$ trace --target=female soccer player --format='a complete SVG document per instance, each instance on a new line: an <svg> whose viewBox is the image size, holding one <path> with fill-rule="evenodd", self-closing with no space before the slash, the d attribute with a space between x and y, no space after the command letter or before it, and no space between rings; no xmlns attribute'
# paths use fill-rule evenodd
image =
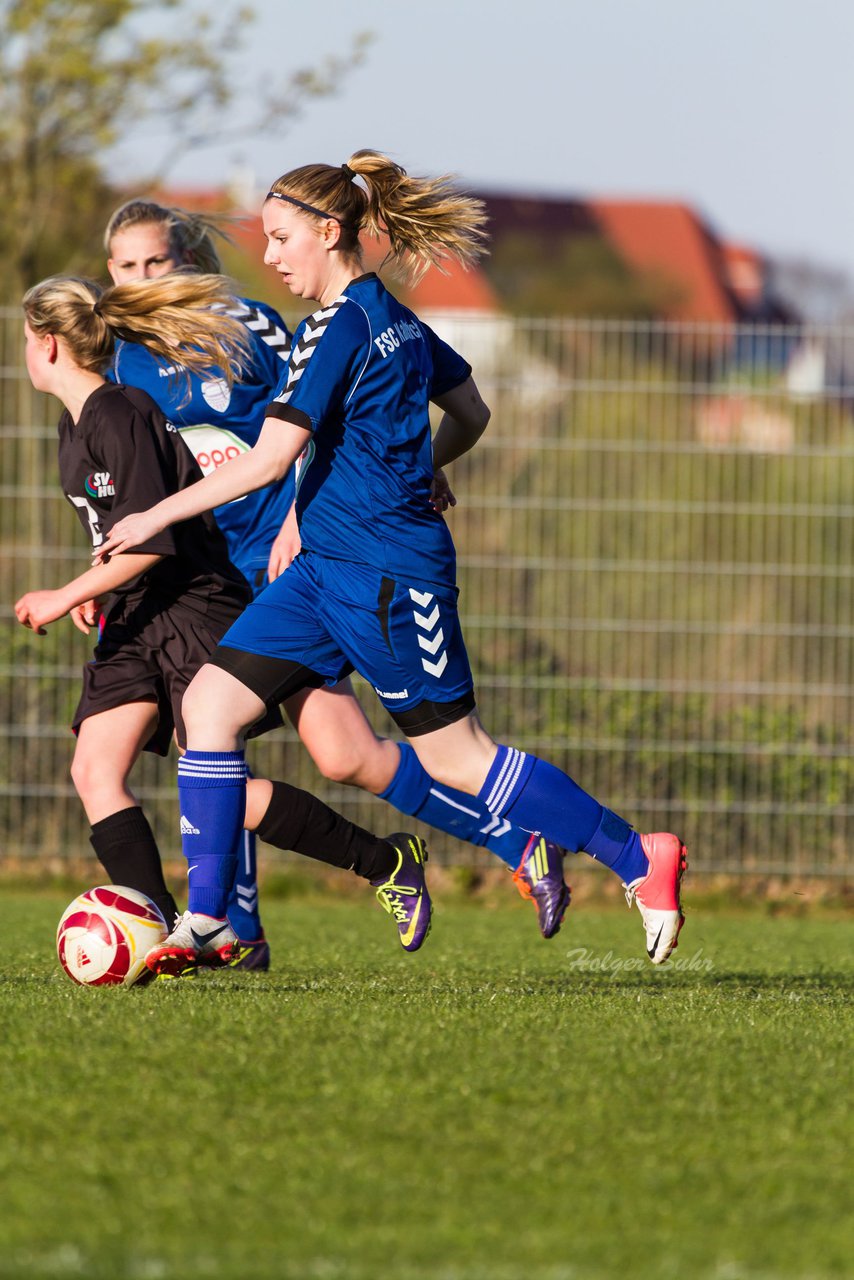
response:
<svg viewBox="0 0 854 1280"><path fill-rule="evenodd" d="M85 668L83 693L73 721L77 739L71 773L94 831L107 824L124 829L129 848L125 866L169 918L176 909L159 867L140 883L138 850L140 809L127 781L142 749L166 753L174 725L181 746L184 739L180 702L190 679L252 596L243 576L230 562L224 537L210 515L198 515L142 543L134 552L95 565L59 589L27 592L14 606L18 621L43 635L45 626L68 613L86 635L99 600L111 595L93 660ZM59 461L62 486L97 550L121 513L201 482L201 471L175 429L144 391L108 383L102 374L112 357L115 332L142 337L159 357L179 359L188 371L223 368L227 385L250 349L242 323L227 313L232 298L228 282L211 275L173 275L159 281L123 284L103 292L93 282L71 277L54 277L29 290L24 299L27 370L34 387L58 397L66 407L59 424ZM271 843L350 868L373 883L383 906L398 920L400 894L418 890L422 929L407 949L417 949L430 924L430 902L423 892L423 842L404 833L382 841L343 819L307 793L263 780L252 780L246 821ZM229 964L241 954L237 935L225 919L194 918L193 949L166 948L160 968L163 973L183 972L188 963ZM233 878L233 859L219 887L227 897ZM185 815L180 826L186 837L199 834ZM402 889L394 877L407 877Z"/></svg>
<svg viewBox="0 0 854 1280"><path fill-rule="evenodd" d="M264 302L234 297L227 312L245 328L246 346L240 377L229 384L218 369L176 369L172 356L166 364L147 343L118 340L107 376L111 381L145 390L181 433L204 474L255 443L260 432L265 408L286 364L292 338L282 318ZM114 210L104 235L108 271L115 285L141 279L158 279L178 269L221 275L222 267L214 236L223 234L214 219L147 200L133 199ZM294 503L293 473L240 501L223 506L213 512L233 562L255 593L267 582L268 566L280 560L279 538ZM240 941L242 954L232 967L267 970L271 958L260 915L255 835L249 830L238 833L236 873L226 914ZM126 818L98 824L92 836L100 857L118 883L132 883L126 870ZM156 842L141 810L131 816L139 829L138 841L151 868L160 865ZM277 711L268 718L267 728L282 722Z"/></svg>
<svg viewBox="0 0 854 1280"><path fill-rule="evenodd" d="M433 474L474 446L490 418L466 362L387 292L374 273L364 274L358 232L386 230L394 259L422 270L449 254L466 264L482 251L482 212L477 204L453 192L447 179L415 179L379 152L359 151L344 166L306 165L276 180L263 205L266 257L295 296L316 300L321 307L297 328L284 387L272 403L257 446L197 485L117 524L101 551L123 552L174 522L278 479L306 449L296 495L302 554L244 613L191 684L184 703L189 748L178 769L183 810L201 834L191 845L190 912L223 909L212 894L227 847L219 832L240 824L243 802L243 742L247 726L278 700L312 684L336 682L349 663L371 682L382 703L413 745L421 764L440 783L476 797L490 812L611 866L641 911L650 959L660 964L671 954L682 926L681 881L687 854L677 835L640 835L553 765L490 738L476 715L472 678L457 614L454 547L446 525L430 502ZM429 402L443 409L443 418L431 442ZM174 935L178 943L188 943L186 923Z"/></svg>
<svg viewBox="0 0 854 1280"><path fill-rule="evenodd" d="M322 774L338 782L356 785L382 797L399 810L460 839L489 848L513 868L518 889L534 901L542 934L549 939L558 932L571 895L564 881L562 851L548 841L494 817L473 798L437 784L422 768L411 746L375 736L347 677L334 687L308 688L293 694L285 703L287 714ZM184 371L181 378L169 377L161 359L143 343L117 342L109 378L146 390L183 435L205 474L258 442L267 406L279 387L291 340L281 316L263 303L236 298L228 312L245 326L250 349L240 377L228 388L218 370ZM135 198L114 211L104 235L112 281L159 278L181 268L219 274L221 266L214 237L223 234L216 222L201 215ZM286 569L300 548L293 510L293 471L240 500L217 507L214 514L227 540L230 556L256 592ZM236 878L226 914L242 942L241 967L267 967L270 955L259 916L255 844L250 831L238 835ZM98 828L97 839L108 855L121 860L121 843L113 850L110 824ZM150 830L151 858L158 859ZM117 830L121 842L124 823Z"/></svg>

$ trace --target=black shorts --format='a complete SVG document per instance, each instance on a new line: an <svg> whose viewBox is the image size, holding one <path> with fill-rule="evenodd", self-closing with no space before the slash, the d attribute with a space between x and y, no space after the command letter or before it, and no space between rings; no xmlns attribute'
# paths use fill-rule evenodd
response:
<svg viewBox="0 0 854 1280"><path fill-rule="evenodd" d="M151 702L157 706L159 724L144 750L167 756L174 729L180 746L185 748L186 736L181 711L182 698L195 673L205 664L241 608L236 606L232 617L220 608L215 614L200 614L181 607L138 598L118 600L105 617L92 661L84 667L83 690L71 725L76 734L82 721L93 715L135 702ZM272 709L252 728L251 737L283 724L280 711Z"/></svg>

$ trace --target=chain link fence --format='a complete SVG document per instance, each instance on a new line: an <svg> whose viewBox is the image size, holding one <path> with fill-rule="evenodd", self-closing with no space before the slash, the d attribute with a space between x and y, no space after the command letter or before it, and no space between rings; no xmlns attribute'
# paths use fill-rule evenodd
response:
<svg viewBox="0 0 854 1280"><path fill-rule="evenodd" d="M494 418L480 446L452 468L458 506L449 516L459 552L462 611L483 720L497 738L549 758L641 829L672 828L685 835L695 871L840 877L851 871L854 801L850 752L854 694L854 330L648 324L449 315L424 317L469 358ZM90 560L77 520L58 488L55 462L57 403L31 391L24 367L20 312L0 310L0 567L4 632L0 671L2 862L86 856L88 828L68 777L73 742L68 727L90 645L66 620L39 639L15 624L11 605L27 588L55 586L82 570ZM250 745L251 768L311 789L353 819L380 831L399 822L379 800L323 780L289 728ZM149 812L166 856L179 856L174 762L145 757L136 773L136 791ZM486 854L432 834L433 853L448 863L481 865ZM385 735L395 731L364 684L358 690L374 726Z"/></svg>

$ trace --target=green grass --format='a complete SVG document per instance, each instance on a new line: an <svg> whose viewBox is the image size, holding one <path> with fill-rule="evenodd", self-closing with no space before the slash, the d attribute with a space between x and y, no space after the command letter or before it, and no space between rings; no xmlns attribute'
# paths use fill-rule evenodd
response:
<svg viewBox="0 0 854 1280"><path fill-rule="evenodd" d="M530 907L510 899L498 906L441 897L432 937L417 957L400 952L390 923L369 900L317 896L269 903L265 918L275 957L271 975L230 975L127 991L77 989L57 970L51 937L67 894L6 892L3 899L2 1044L0 1051L0 1276L151 1280L177 1277L303 1280L662 1280L762 1280L850 1275L854 1240L849 1226L851 1012L845 1001L854 969L846 921L824 914L795 919L693 912L680 947L683 968L657 971L636 961L643 938L638 913L578 907L555 941L540 940Z"/></svg>

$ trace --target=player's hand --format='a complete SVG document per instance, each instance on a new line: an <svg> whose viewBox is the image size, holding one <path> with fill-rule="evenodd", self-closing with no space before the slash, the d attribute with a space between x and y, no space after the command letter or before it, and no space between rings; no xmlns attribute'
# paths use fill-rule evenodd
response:
<svg viewBox="0 0 854 1280"><path fill-rule="evenodd" d="M285 571L300 552L301 548L301 541L293 505L272 545L268 565L268 578L271 582Z"/></svg>
<svg viewBox="0 0 854 1280"><path fill-rule="evenodd" d="M98 623L101 607L100 600L91 600L73 607L69 615L76 628L84 634L88 636L90 629Z"/></svg>
<svg viewBox="0 0 854 1280"><path fill-rule="evenodd" d="M432 507L437 513L441 513L452 507L457 505L457 500L450 487L447 477L441 468L435 468L430 497Z"/></svg>
<svg viewBox="0 0 854 1280"><path fill-rule="evenodd" d="M22 625L31 629L38 635L46 635L46 626L64 616L68 610L62 602L58 592L51 590L38 590L27 593L18 600L14 607L16 618Z"/></svg>
<svg viewBox="0 0 854 1280"><path fill-rule="evenodd" d="M104 542L93 551L93 565L105 563L114 555L133 549L163 531L166 526L158 521L150 511L128 515L116 523L107 536Z"/></svg>

